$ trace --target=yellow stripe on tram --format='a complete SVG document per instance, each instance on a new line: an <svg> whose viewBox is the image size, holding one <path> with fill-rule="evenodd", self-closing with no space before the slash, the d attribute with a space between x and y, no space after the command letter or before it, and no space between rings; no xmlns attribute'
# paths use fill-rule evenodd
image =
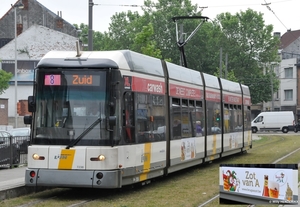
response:
<svg viewBox="0 0 300 207"><path fill-rule="evenodd" d="M147 143L144 145L144 149L143 162L144 162L143 167L143 172L140 176L140 181L146 180L147 179L147 175L150 170L151 156L151 145L152 147L151 143Z"/></svg>
<svg viewBox="0 0 300 207"><path fill-rule="evenodd" d="M58 169L65 169L69 170L72 169L74 158L75 153L75 149L62 149L61 151L58 167Z"/></svg>
<svg viewBox="0 0 300 207"><path fill-rule="evenodd" d="M213 144L212 142L213 150L213 154L214 155L210 156L210 160L213 160L214 158L215 153L216 155L216 136L214 133L213 138Z"/></svg>

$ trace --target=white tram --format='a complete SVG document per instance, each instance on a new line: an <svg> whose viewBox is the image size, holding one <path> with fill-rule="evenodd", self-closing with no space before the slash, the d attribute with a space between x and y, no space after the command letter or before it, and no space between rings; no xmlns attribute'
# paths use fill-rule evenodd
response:
<svg viewBox="0 0 300 207"><path fill-rule="evenodd" d="M28 149L28 166L25 176L25 185L30 186L76 187L99 188L116 188L141 182L147 182L153 178L166 175L173 172L232 154L243 152L252 147L250 109L251 101L248 87L244 85L219 78L134 52L127 50L118 51L99 51L78 53L70 51L66 52L54 51L47 53L40 61L35 71L35 81L33 95L28 98L28 108L32 115L24 117L24 122L31 125L31 132L30 145Z"/></svg>

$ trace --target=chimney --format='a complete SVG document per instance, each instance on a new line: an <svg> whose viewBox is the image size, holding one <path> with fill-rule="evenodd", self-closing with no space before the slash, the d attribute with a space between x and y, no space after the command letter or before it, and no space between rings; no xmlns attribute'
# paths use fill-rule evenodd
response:
<svg viewBox="0 0 300 207"><path fill-rule="evenodd" d="M279 32L274 32L273 35L274 37L278 37L280 40L281 36L281 33Z"/></svg>
<svg viewBox="0 0 300 207"><path fill-rule="evenodd" d="M24 4L24 8L22 9L27 10L28 10L29 3L28 0L22 0L20 1Z"/></svg>

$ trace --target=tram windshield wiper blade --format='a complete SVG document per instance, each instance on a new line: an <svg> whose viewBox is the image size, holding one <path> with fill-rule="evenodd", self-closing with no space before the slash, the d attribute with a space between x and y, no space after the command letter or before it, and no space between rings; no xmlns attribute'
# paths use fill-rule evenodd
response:
<svg viewBox="0 0 300 207"><path fill-rule="evenodd" d="M99 117L98 116L98 120L97 118L93 124L92 124L84 131L74 140L65 148L68 149L69 149L75 145L87 134L98 124L103 120Z"/></svg>

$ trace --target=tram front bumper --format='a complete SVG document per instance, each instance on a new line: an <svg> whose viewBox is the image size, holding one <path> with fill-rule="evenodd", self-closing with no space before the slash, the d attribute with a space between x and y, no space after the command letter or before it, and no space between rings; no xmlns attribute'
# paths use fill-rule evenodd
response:
<svg viewBox="0 0 300 207"><path fill-rule="evenodd" d="M25 186L34 186L39 187L37 186L58 187L75 187L96 188L121 188L122 184L121 170L102 171L96 170L64 170L42 169L31 169L27 168L25 174Z"/></svg>

